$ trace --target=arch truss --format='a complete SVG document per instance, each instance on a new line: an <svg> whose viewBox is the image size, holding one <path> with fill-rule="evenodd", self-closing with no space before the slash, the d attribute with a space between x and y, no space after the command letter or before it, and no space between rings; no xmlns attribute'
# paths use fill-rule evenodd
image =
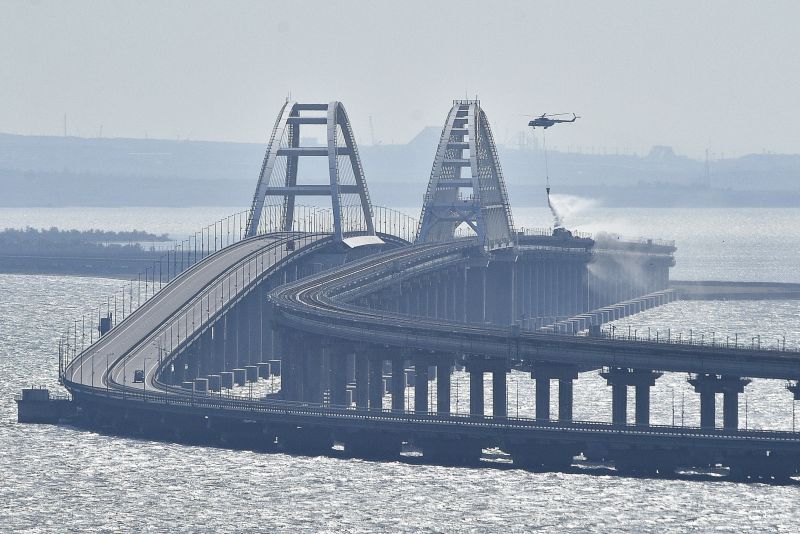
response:
<svg viewBox="0 0 800 534"><path fill-rule="evenodd" d="M417 237L417 243L439 242L453 239L460 226L466 225L477 235L482 245L489 250L511 246L513 223L506 189L495 145L488 121L478 100L455 100L443 129L433 165L420 220Z"/></svg>
<svg viewBox="0 0 800 534"><path fill-rule="evenodd" d="M332 216L332 230L337 241L346 241L347 236L375 236L372 207L353 132L344 107L340 102L313 104L286 101L281 110L272 132L262 166L248 219L247 236L258 235L260 225L277 230L290 231L297 224L296 199L303 196L329 197ZM298 183L300 162L310 158L326 158L326 165L308 165L313 169L324 174L323 167L327 169L327 178L321 177L306 183ZM305 146L313 138L301 138L301 129L310 125L325 126L326 140L324 146Z"/></svg>

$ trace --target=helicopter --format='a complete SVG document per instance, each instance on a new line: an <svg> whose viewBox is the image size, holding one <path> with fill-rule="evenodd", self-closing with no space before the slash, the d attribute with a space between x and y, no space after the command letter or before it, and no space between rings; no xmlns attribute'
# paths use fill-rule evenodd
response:
<svg viewBox="0 0 800 534"><path fill-rule="evenodd" d="M543 114L530 121L528 125L535 129L537 126L546 129L558 123L569 123L574 122L580 117L573 113L572 114L572 119L559 119L551 118L570 114L566 113L560 113L558 114Z"/></svg>

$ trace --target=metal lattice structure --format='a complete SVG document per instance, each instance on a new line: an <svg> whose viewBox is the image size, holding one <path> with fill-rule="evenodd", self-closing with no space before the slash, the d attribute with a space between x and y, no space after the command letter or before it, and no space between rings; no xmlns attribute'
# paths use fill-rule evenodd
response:
<svg viewBox="0 0 800 534"><path fill-rule="evenodd" d="M325 196L330 198L333 215L333 232L336 239L343 242L348 235L375 236L372 207L354 136L344 106L336 101L325 104L311 104L286 101L281 110L272 132L262 166L247 223L247 236L257 236L262 219L279 219L277 226L286 231L291 231L295 222L295 206L297 196ZM327 157L328 183L298 184L298 171L301 158ZM327 141L326 146L301 146L301 128L305 125L326 125Z"/></svg>
<svg viewBox="0 0 800 534"><path fill-rule="evenodd" d="M478 100L455 100L442 131L423 205L416 243L440 242L453 239L459 226L465 224L474 231L482 245L489 250L513 245L512 235L513 223L504 181L495 145L488 121ZM465 176L465 169L469 169L469 176Z"/></svg>

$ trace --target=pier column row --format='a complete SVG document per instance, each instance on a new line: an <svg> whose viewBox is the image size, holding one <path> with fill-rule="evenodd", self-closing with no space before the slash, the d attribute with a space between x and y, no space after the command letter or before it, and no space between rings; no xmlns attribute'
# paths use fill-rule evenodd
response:
<svg viewBox="0 0 800 534"><path fill-rule="evenodd" d="M563 364L557 364L546 362L535 362L530 377L536 380L535 395L535 417L540 420L550 420L550 400L551 396L550 381L554 379L559 380L559 410L558 419L562 421L571 421L573 416L573 381L578 378L578 371L576 366Z"/></svg>
<svg viewBox="0 0 800 534"><path fill-rule="evenodd" d="M469 359L464 363L469 374L470 390L470 415L477 416L484 416L485 405L484 384L484 372L492 372L493 395L492 417L507 417L507 381L508 365L505 360L485 360L477 359Z"/></svg>
<svg viewBox="0 0 800 534"><path fill-rule="evenodd" d="M723 428L730 430L738 430L738 395L744 391L744 387L750 383L749 379L723 375L705 374L700 374L689 380L690 384L694 386L696 392L700 394L701 428L715 428L716 424L715 397L716 393L723 393Z"/></svg>
<svg viewBox="0 0 800 534"><path fill-rule="evenodd" d="M600 374L607 380L607 384L612 387L612 424L627 425L627 390L628 386L636 387L635 396L635 423L639 426L650 426L650 389L658 378L662 376L662 373L650 370L613 367Z"/></svg>

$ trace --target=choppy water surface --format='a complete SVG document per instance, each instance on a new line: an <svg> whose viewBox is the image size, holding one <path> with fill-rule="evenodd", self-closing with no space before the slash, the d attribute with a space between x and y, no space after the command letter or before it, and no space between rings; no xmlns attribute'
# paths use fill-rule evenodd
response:
<svg viewBox="0 0 800 534"><path fill-rule="evenodd" d="M800 514L800 488L749 484L638 479L581 474L533 473L517 470L452 468L254 453L135 440L74 430L70 427L17 425L13 395L29 384L56 386L55 335L65 322L96 305L119 286L119 281L93 278L0 275L0 525L2 530L37 532L89 531L159 532L192 531L294 532L443 531L573 532L642 531L795 532ZM679 302L615 323L617 333L666 332L721 341L726 337L748 343L760 333L762 345L784 343L791 348L800 344L800 307L796 301L728 302ZM792 428L792 399L780 381L757 380L749 386L741 404L740 421L752 428ZM653 390L652 423L698 424L699 401L682 374L669 374L660 379ZM575 418L610 420L610 390L596 373L585 373L575 386ZM533 382L517 372L509 380L509 414L533 414ZM782 274L770 280L798 279L797 259L787 254L767 268ZM715 267L729 279L751 279L765 275L736 263ZM464 412L468 405L466 377L459 387L459 408ZM787 242L777 236L763 244L764 249L777 250ZM164 220L144 230L175 232ZM701 269L703 254L681 260ZM796 230L788 242L798 240Z"/></svg>

